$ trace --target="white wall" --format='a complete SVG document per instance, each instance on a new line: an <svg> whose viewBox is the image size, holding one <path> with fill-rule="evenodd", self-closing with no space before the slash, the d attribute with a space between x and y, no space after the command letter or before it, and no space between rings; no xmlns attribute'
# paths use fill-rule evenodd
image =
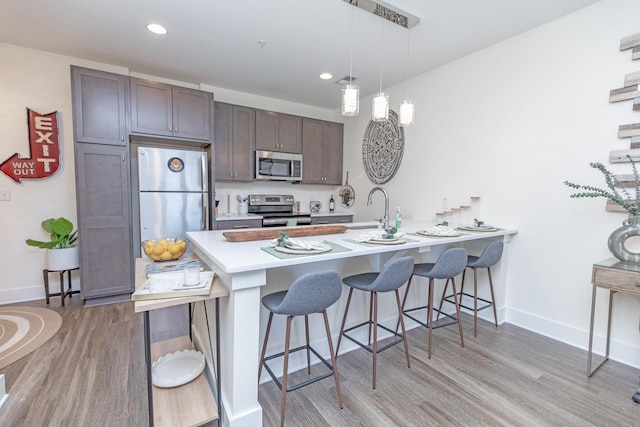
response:
<svg viewBox="0 0 640 427"><path fill-rule="evenodd" d="M447 196L450 206L465 204L470 196L481 196L480 216L488 223L505 227L517 227L520 231L511 243L508 275L507 320L582 348L587 348L591 294L591 268L593 263L611 256L607 246L607 237L627 216L621 213L605 212L605 199L571 199L563 180L603 186L601 175L587 164L598 160L607 164L610 150L629 149L629 139L617 139L618 125L640 122L640 112L632 112L632 102L608 103L609 90L623 86L625 74L640 71L640 61L632 61L630 50L619 52L620 39L639 31L640 2L633 0L607 0L444 66L410 81L410 95L416 106L416 123L406 130L406 142L402 165L395 178L383 186L390 192L391 206L401 206L404 216L431 220L441 206L441 199ZM366 207L366 195L373 186L364 173L361 160L361 145L362 137L370 115L370 99L362 99L360 116L345 120L345 167L351 168L351 183L357 194L355 207L356 217L366 219L382 212L382 197L375 194L376 206ZM614 306L612 355L618 359L640 367L640 335L638 331L640 299L632 296L619 296ZM388 89L394 110L405 94L405 85ZM602 309L597 334L604 335L604 294L598 299ZM611 165L612 170L630 173L630 165Z"/></svg>

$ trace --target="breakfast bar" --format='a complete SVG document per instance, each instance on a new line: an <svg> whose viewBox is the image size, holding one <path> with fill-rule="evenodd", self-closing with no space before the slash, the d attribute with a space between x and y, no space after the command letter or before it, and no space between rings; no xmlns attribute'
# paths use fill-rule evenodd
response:
<svg viewBox="0 0 640 427"><path fill-rule="evenodd" d="M229 291L229 297L220 302L220 318L221 368L224 379L221 384L222 406L219 410L223 426L262 426L262 409L258 401L258 370L260 339L265 326L261 324L261 288L268 288L265 293L285 289L299 276L307 272L325 270L335 270L342 275L378 270L389 260L399 256L408 255L413 256L417 262L433 262L441 252L450 247L464 247L471 253L478 252L491 241L501 240L506 244L502 260L494 271L495 303L499 310L504 306L509 247L508 243L517 230L500 228L494 231L465 231L454 237L437 237L421 235L415 232L432 227L426 222L406 220L403 225L404 238L401 244L371 244L359 241L361 236L368 231L375 230L375 224L367 231L367 224L353 223L345 233L309 236L301 238L306 241L317 241L331 247L330 251L309 255L275 256L272 250L268 248L270 240L231 242L225 238L222 231L208 231L188 232L188 238L194 253L216 274L217 278ZM340 300L330 316L331 329L335 336L338 332L338 323L344 301ZM363 307L359 315L364 317L366 311ZM197 330L207 326L195 324ZM381 320L388 313L381 312ZM393 315L389 310L388 319Z"/></svg>

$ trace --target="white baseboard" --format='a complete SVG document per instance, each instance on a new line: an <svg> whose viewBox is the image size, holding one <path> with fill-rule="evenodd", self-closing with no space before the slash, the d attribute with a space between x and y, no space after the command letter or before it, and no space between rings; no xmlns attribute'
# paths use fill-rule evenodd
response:
<svg viewBox="0 0 640 427"><path fill-rule="evenodd" d="M43 283L37 285L24 287L0 290L0 304L10 304L43 299L45 298L44 285ZM51 293L56 293L60 291L59 278L55 276L55 273L50 273L49 288ZM72 279L72 290L80 290L80 283L79 279L75 277L76 273ZM66 287L67 279L65 274L65 289Z"/></svg>
<svg viewBox="0 0 640 427"><path fill-rule="evenodd" d="M512 324L547 337L584 350L588 350L589 331L580 329L575 327L557 322L529 313L512 309L505 309L505 321ZM619 341L612 337L610 341L610 359L636 368L640 368L640 347ZM606 335L594 334L593 343L594 355L605 355ZM587 357L585 353L584 363L586 372ZM594 366L597 364L594 360Z"/></svg>

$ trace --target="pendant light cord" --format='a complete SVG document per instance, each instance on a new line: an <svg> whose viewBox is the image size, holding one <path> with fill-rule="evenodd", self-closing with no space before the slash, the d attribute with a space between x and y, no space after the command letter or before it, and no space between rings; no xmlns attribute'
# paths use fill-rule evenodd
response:
<svg viewBox="0 0 640 427"><path fill-rule="evenodd" d="M355 6L351 3L351 21L350 26L351 24L350 45L351 43L350 52L350 62L349 81L349 85L352 85L352 81L353 75L352 71L353 57L353 19L354 13L353 11Z"/></svg>
<svg viewBox="0 0 640 427"><path fill-rule="evenodd" d="M412 30L408 29L408 34L407 53L406 74L406 95L405 99L408 100L408 92L409 86L408 81L409 69L410 49L411 31Z"/></svg>
<svg viewBox="0 0 640 427"><path fill-rule="evenodd" d="M380 93L382 93L382 80L383 60L383 29L384 19L385 18L381 17L381 33L380 54Z"/></svg>

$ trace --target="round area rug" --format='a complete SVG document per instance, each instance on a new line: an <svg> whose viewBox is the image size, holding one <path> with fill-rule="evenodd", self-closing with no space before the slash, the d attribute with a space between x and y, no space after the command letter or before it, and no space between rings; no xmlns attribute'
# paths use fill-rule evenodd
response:
<svg viewBox="0 0 640 427"><path fill-rule="evenodd" d="M17 306L5 306L0 308L0 370L30 353L50 339L58 330L62 323L61 316L53 310L35 307Z"/></svg>

